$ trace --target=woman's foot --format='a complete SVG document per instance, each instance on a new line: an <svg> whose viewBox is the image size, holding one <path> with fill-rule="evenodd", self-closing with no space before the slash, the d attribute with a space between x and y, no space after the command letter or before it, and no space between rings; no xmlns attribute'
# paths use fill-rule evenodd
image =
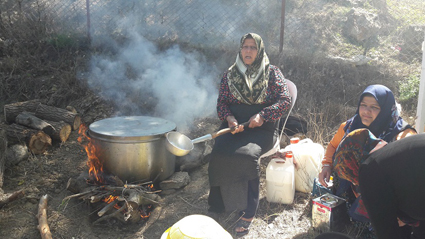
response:
<svg viewBox="0 0 425 239"><path fill-rule="evenodd" d="M236 236L239 236L237 237L243 236L249 233L249 228L251 223L253 219L254 218L247 219L242 217L236 224L235 228Z"/></svg>

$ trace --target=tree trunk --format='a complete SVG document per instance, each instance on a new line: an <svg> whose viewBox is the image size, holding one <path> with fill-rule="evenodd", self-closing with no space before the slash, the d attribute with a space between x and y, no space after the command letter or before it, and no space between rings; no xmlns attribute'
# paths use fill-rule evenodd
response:
<svg viewBox="0 0 425 239"><path fill-rule="evenodd" d="M56 140L62 142L66 142L70 135L72 130L72 128L70 124L66 123L63 121L58 122L50 121L46 120L46 122L53 126L54 130L52 133L53 134L49 134L53 140Z"/></svg>
<svg viewBox="0 0 425 239"><path fill-rule="evenodd" d="M54 129L52 125L41 119L36 117L33 113L31 113L24 111L17 116L15 120L16 123L22 125L35 129L40 130L49 135L53 135Z"/></svg>
<svg viewBox="0 0 425 239"><path fill-rule="evenodd" d="M73 130L77 130L79 127L81 123L81 119L80 115L69 111L68 110L42 104L39 104L34 115L42 119L47 120L59 122L62 121L71 125L72 129Z"/></svg>
<svg viewBox="0 0 425 239"><path fill-rule="evenodd" d="M6 127L6 132L8 143L12 144L16 143L25 142L30 151L35 154L41 154L45 152L48 147L52 144L50 136L41 131L40 131L16 124L12 124Z"/></svg>
<svg viewBox="0 0 425 239"><path fill-rule="evenodd" d="M8 104L4 106L4 117L6 121L10 124L14 122L16 118L21 112L25 111L29 112L33 112L37 109L38 105L42 103L42 101L37 99L38 100L33 100L21 102L11 103L13 104Z"/></svg>

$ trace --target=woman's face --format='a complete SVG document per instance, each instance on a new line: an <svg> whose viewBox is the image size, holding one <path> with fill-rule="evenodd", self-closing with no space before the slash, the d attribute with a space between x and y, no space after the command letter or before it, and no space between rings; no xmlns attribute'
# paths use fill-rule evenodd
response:
<svg viewBox="0 0 425 239"><path fill-rule="evenodd" d="M257 54L258 51L257 46L255 40L251 38L246 38L242 46L241 53L243 62L247 65L249 66L250 65L255 61Z"/></svg>
<svg viewBox="0 0 425 239"><path fill-rule="evenodd" d="M361 102L360 103L359 109L359 113L362 123L366 126L370 126L370 125L376 118L380 112L381 108L376 100L373 96L364 96Z"/></svg>

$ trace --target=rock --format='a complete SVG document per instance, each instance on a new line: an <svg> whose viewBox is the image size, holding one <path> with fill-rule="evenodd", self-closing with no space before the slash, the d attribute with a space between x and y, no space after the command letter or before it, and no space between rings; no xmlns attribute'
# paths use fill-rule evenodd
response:
<svg viewBox="0 0 425 239"><path fill-rule="evenodd" d="M172 175L172 176L165 180L161 182L160 183L160 187L163 191L164 193L164 190L174 189L178 189L183 187L190 183L190 177L188 173L186 172L177 172Z"/></svg>
<svg viewBox="0 0 425 239"><path fill-rule="evenodd" d="M11 146L10 145L9 149L6 154L6 164L8 167L17 165L18 164L22 161L28 159L29 155L29 153L28 149L26 145L18 144L16 144Z"/></svg>
<svg viewBox="0 0 425 239"><path fill-rule="evenodd" d="M343 32L345 36L358 43L362 43L372 38L377 36L380 29L381 25L378 19L378 15L368 12L363 9L354 8L348 12L347 16L347 20L343 28Z"/></svg>

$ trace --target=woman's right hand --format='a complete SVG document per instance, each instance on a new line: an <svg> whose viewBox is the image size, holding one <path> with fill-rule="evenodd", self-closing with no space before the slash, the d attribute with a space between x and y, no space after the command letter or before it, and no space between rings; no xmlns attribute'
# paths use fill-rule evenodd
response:
<svg viewBox="0 0 425 239"><path fill-rule="evenodd" d="M227 116L226 120L227 120L229 128L233 128L235 129L230 132L233 134L235 134L243 131L244 130L244 126L243 125L239 125L237 120L236 120L234 116Z"/></svg>
<svg viewBox="0 0 425 239"><path fill-rule="evenodd" d="M322 170L319 174L319 180L320 184L324 186L324 187L328 187L328 184L325 182L329 182L331 174L332 171L330 166L324 166L323 168L322 166Z"/></svg>

